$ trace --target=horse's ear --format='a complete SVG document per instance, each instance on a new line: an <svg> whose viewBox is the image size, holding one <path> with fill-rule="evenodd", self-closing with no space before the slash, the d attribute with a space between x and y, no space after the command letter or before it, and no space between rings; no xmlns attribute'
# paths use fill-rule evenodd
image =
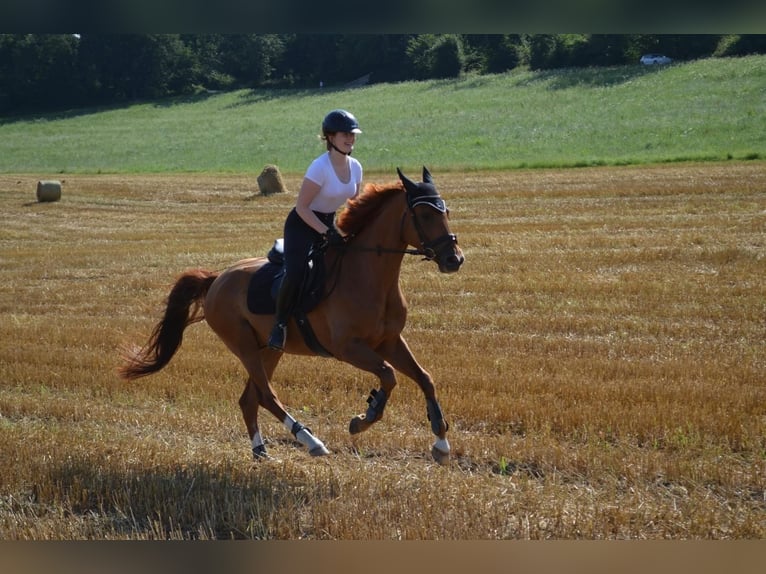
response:
<svg viewBox="0 0 766 574"><path fill-rule="evenodd" d="M423 182L433 184L433 180L431 175L427 168L423 165Z"/></svg>
<svg viewBox="0 0 766 574"><path fill-rule="evenodd" d="M404 175L398 167L397 168L397 172L401 181L407 190L418 187L417 186L417 185Z"/></svg>

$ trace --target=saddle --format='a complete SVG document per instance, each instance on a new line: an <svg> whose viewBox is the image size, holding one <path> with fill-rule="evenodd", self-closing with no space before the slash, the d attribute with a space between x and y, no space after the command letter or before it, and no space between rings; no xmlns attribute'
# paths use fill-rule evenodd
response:
<svg viewBox="0 0 766 574"><path fill-rule="evenodd" d="M323 249L313 248L307 257L306 267L293 314L308 347L318 355L328 357L333 356L318 341L308 321L306 315L320 303L324 294L326 273ZM281 238L276 240L267 254L267 262L251 277L247 292L247 307L252 314L276 314L276 300L284 273L284 244Z"/></svg>

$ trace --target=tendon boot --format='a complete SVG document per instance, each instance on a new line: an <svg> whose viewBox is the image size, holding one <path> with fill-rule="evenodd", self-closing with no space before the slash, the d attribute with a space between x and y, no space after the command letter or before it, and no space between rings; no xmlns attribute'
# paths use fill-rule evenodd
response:
<svg viewBox="0 0 766 574"><path fill-rule="evenodd" d="M283 351L287 335L286 328L298 295L300 283L292 279L285 275L282 280L276 302L276 307L275 324L271 332L267 343L270 348L277 351Z"/></svg>

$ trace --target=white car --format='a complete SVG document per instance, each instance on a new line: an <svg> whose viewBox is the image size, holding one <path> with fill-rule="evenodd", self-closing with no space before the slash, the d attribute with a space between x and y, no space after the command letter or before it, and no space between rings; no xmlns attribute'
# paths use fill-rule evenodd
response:
<svg viewBox="0 0 766 574"><path fill-rule="evenodd" d="M657 64L662 65L669 64L672 62L671 58L661 54L644 54L640 59L641 64L648 65L653 65Z"/></svg>

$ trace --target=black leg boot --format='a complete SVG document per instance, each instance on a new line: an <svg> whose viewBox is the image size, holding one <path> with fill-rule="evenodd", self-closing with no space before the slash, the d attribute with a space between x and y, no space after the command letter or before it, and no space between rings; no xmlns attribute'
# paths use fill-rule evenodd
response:
<svg viewBox="0 0 766 574"><path fill-rule="evenodd" d="M286 274L282 280L277 298L276 307L275 323L268 340L268 345L272 350L283 351L286 339L286 327L296 301L300 285L300 283L289 278Z"/></svg>

